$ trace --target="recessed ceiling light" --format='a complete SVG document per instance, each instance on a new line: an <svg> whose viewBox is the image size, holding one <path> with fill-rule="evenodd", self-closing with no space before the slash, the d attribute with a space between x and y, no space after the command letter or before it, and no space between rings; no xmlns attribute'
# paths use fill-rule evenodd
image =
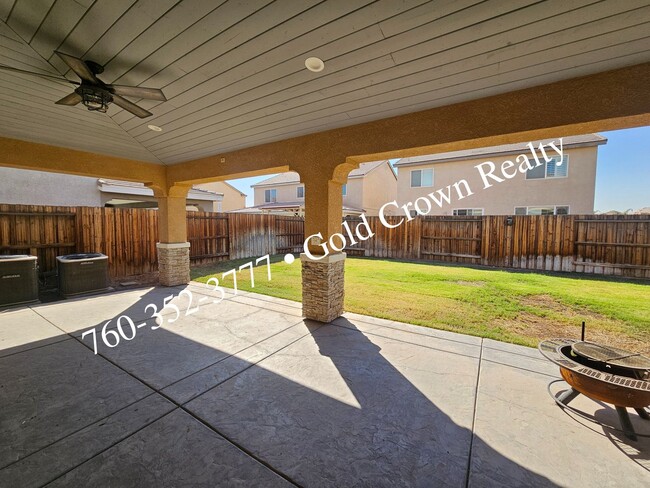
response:
<svg viewBox="0 0 650 488"><path fill-rule="evenodd" d="M161 132L163 129L155 125L149 125L147 126L151 131Z"/></svg>
<svg viewBox="0 0 650 488"><path fill-rule="evenodd" d="M310 57L305 60L305 65L307 69L313 72L319 72L323 70L325 66L323 61L319 58L315 57Z"/></svg>

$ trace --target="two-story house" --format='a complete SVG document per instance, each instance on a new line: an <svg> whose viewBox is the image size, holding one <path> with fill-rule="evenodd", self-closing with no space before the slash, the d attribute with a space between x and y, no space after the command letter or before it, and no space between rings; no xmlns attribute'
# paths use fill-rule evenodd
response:
<svg viewBox="0 0 650 488"><path fill-rule="evenodd" d="M513 159L517 154L531 153L527 143L513 144L400 159L395 165L398 169L398 195L397 202L401 206L462 179L467 181L474 194L441 207L434 205L428 215L513 215L590 214L594 213L595 184L598 146L606 144L607 139L597 134L588 134L579 136L563 137L563 161L557 155L550 161L524 173L519 173L514 177L487 189L483 189L481 178L476 166L490 160L498 169L504 161ZM549 141L533 141L534 147ZM415 215L415 210L410 210L411 214Z"/></svg>
<svg viewBox="0 0 650 488"><path fill-rule="evenodd" d="M393 200L397 197L397 177L388 160L374 162L362 163L359 168L350 172L346 183L342 187L343 199L343 216L365 214L369 216L377 215L380 208L385 202ZM301 183L298 173L292 172L286 172L270 178L252 186L254 190L254 206L245 210L252 211L287 214L294 215L304 215L305 195L305 186Z"/></svg>

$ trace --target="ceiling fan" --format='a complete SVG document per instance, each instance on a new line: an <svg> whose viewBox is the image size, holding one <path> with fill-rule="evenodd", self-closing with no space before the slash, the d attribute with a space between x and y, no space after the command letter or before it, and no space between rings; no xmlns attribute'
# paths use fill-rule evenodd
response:
<svg viewBox="0 0 650 488"><path fill-rule="evenodd" d="M110 103L114 103L123 109L141 118L150 117L152 113L127 100L123 96L135 97L145 99L163 101L167 100L161 89L107 84L95 76L104 72L104 67L90 60L86 61L58 51L54 51L81 80L81 83L62 78L36 73L6 66L0 66L0 68L36 75L56 78L79 86L70 94L54 103L61 105L74 106L81 102L91 111L106 112Z"/></svg>

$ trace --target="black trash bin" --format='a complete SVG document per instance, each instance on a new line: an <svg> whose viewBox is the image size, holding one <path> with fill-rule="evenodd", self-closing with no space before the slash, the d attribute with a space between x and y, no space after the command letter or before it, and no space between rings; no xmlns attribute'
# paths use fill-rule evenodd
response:
<svg viewBox="0 0 650 488"><path fill-rule="evenodd" d="M82 294L103 292L107 290L109 286L108 273L108 257L100 253L88 253L84 254L73 254L57 257L58 281L59 294L64 297L69 297Z"/></svg>
<svg viewBox="0 0 650 488"><path fill-rule="evenodd" d="M37 257L26 255L0 255L0 307L33 303L38 301L38 276Z"/></svg>

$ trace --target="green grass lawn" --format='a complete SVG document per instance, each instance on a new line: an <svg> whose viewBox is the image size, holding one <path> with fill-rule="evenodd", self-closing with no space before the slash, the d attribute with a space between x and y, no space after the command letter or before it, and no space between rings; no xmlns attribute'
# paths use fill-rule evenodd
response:
<svg viewBox="0 0 650 488"><path fill-rule="evenodd" d="M362 314L536 347L540 339L552 337L579 337L581 321L587 322L587 339L639 350L650 349L650 285L640 282L626 282L587 276L531 273L362 258L347 258L345 272L345 310ZM265 262L254 270L255 288L251 287L249 270L245 269L237 274L238 288L259 293L297 301L301 301L301 266L298 257L292 265L285 263L279 255L271 260L272 281L267 281ZM221 277L221 273L251 260L243 259L192 270L192 280L205 282L216 275L224 286L232 288L232 276Z"/></svg>

